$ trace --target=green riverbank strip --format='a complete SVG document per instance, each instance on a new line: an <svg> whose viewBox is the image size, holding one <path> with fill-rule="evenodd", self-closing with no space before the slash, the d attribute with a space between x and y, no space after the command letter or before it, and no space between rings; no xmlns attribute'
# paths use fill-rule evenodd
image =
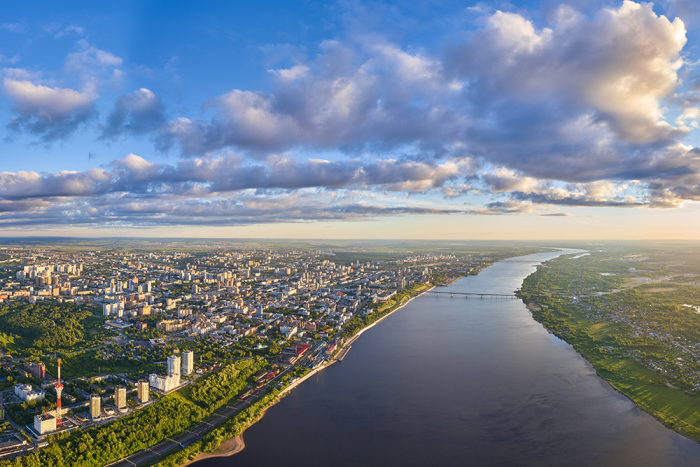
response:
<svg viewBox="0 0 700 467"><path fill-rule="evenodd" d="M675 283L672 292L658 293L663 289L648 287L626 288L631 284L629 263L623 263L602 254L593 254L579 259L563 256L546 263L525 279L520 294L536 320L552 333L573 346L576 351L592 364L598 375L665 426L694 440L700 441L700 399L697 388L689 379L691 374L697 375L700 368L697 361L679 364L680 350L700 341L700 315L693 310L678 305L684 303L694 303L700 300L700 288Z"/></svg>
<svg viewBox="0 0 700 467"><path fill-rule="evenodd" d="M212 452L226 440L240 435L248 427L257 421L263 414L265 410L276 403L281 389L273 389L273 390L246 409L242 411L227 421L222 426L211 431L201 438L202 439L179 451L166 457L161 461L154 465L157 467L173 467L182 465L194 459L199 453Z"/></svg>

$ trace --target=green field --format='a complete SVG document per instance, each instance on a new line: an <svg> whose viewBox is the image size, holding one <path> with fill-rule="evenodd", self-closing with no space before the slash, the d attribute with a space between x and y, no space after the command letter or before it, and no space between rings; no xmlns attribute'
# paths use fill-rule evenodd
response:
<svg viewBox="0 0 700 467"><path fill-rule="evenodd" d="M687 304L700 305L700 289L689 282L687 272L691 269L680 253L674 256L664 253L664 261L659 261L653 250L634 251L594 252L589 256L574 260L568 255L548 262L525 280L521 291L524 301L530 304L534 318L559 337L569 343L596 368L597 373L641 408L661 421L664 425L700 442L700 318L700 314Z"/></svg>

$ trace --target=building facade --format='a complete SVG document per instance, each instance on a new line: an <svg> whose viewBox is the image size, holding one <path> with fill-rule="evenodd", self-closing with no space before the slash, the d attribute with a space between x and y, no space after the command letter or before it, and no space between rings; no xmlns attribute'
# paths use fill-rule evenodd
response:
<svg viewBox="0 0 700 467"><path fill-rule="evenodd" d="M120 385L115 388L115 395L114 393L115 404L118 409L126 408L127 405L126 400L126 387Z"/></svg>
<svg viewBox="0 0 700 467"><path fill-rule="evenodd" d="M31 385L27 384L16 384L14 387L14 391L17 396L22 400L26 402L30 402L38 400L41 400L45 398L45 391L35 391Z"/></svg>
<svg viewBox="0 0 700 467"><path fill-rule="evenodd" d="M194 368L194 355L193 351L189 350L184 352L183 353L182 375L189 375L193 374Z"/></svg>
<svg viewBox="0 0 700 467"><path fill-rule="evenodd" d="M96 394L92 394L90 398L90 414L92 419L96 419L101 417L101 397Z"/></svg>
<svg viewBox="0 0 700 467"><path fill-rule="evenodd" d="M141 403L145 403L149 401L149 381L145 380L139 380L137 384L138 384L138 398Z"/></svg>
<svg viewBox="0 0 700 467"><path fill-rule="evenodd" d="M181 358L178 356L173 355L173 356L168 357L167 362L168 376L181 375Z"/></svg>
<svg viewBox="0 0 700 467"><path fill-rule="evenodd" d="M34 420L34 428L36 432L42 435L56 431L56 417L50 414L46 413L35 415Z"/></svg>
<svg viewBox="0 0 700 467"><path fill-rule="evenodd" d="M164 376L153 374L149 375L149 383L151 387L160 391L164 392L168 392L180 386L180 375L170 376Z"/></svg>

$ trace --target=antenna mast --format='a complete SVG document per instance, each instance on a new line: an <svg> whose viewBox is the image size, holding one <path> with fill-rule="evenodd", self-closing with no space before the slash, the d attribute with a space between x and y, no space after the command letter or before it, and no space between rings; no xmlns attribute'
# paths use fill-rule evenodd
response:
<svg viewBox="0 0 700 467"><path fill-rule="evenodd" d="M61 360L59 357L58 362L58 371L57 369L58 377L58 382L55 386L57 397L56 420L56 428L62 427L62 419L61 400L61 396L63 388L61 381Z"/></svg>

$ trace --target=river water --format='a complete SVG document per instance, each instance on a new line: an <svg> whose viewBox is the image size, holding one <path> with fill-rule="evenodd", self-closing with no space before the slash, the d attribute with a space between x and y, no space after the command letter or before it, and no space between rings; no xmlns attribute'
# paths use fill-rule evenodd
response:
<svg viewBox="0 0 700 467"><path fill-rule="evenodd" d="M520 300L437 297L433 294L417 298L363 334L355 343L345 359L320 372L296 388L244 434L245 450L231 457L209 459L196 463L196 467L267 466L489 466L493 465L572 466L633 466L699 465L700 445L667 429L615 391L569 345L548 333L531 315ZM524 278L535 270L534 264L498 263L473 276L463 278L448 287L450 291L510 293L519 288ZM547 253L518 258L542 261L556 257L559 253Z"/></svg>

